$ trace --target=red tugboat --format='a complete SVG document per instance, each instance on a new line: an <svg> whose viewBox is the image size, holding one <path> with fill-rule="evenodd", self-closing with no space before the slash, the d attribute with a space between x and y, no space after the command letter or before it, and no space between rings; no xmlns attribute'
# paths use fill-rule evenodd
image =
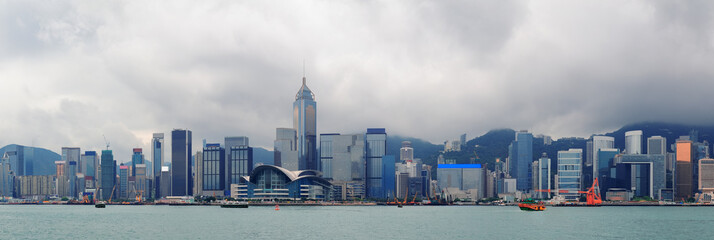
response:
<svg viewBox="0 0 714 240"><path fill-rule="evenodd" d="M546 209L545 205L541 202L537 202L534 200L529 198L519 203L518 205L521 210L528 211L543 211Z"/></svg>

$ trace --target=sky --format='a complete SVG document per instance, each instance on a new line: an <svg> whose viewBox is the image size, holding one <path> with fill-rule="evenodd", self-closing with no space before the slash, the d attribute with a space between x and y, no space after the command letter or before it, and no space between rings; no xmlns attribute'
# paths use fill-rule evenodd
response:
<svg viewBox="0 0 714 240"><path fill-rule="evenodd" d="M545 1L398 1L66 1L0 0L0 146L12 143L42 147L58 152L62 146L81 147L84 151L105 149L105 135L120 162L129 161L133 147L143 147L147 155L152 132L164 132L168 139L173 128L192 129L195 152L203 140L222 143L225 136L248 136L253 146L271 149L277 127L292 127L292 105L304 74L317 102L318 133L360 133L371 127L386 127L388 134L416 137L440 144L467 132L469 139L496 128L524 129L558 138L608 132L630 123L648 121L711 125L714 121L711 93L714 89L714 1Z"/></svg>

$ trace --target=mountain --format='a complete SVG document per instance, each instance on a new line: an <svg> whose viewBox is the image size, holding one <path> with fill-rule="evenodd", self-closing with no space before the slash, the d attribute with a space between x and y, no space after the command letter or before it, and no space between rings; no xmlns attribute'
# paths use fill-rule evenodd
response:
<svg viewBox="0 0 714 240"><path fill-rule="evenodd" d="M407 137L396 135L388 135L386 145L387 143L386 155L394 155L397 160L399 159L400 155L400 151L401 145L403 141L410 141L412 146L414 149L414 158L422 159L423 163L434 166L437 162L437 159L440 151L443 151L444 145L433 144L427 141L420 139L411 137Z"/></svg>
<svg viewBox="0 0 714 240"><path fill-rule="evenodd" d="M29 147L15 144L11 144L0 148L0 158L7 152L13 152L18 155L24 160L23 169L24 167L24 175L52 175L56 174L56 167L54 162L61 160L61 155L47 149L34 147ZM13 166L12 164L18 164L13 160L11 162L11 168L15 173L19 172L18 166ZM15 156L10 158L15 160Z"/></svg>
<svg viewBox="0 0 714 240"><path fill-rule="evenodd" d="M673 151L670 146L675 143L677 138L681 136L692 136L698 138L698 142L706 141L710 143L714 142L714 126L705 126L689 125L655 122L643 122L641 123L629 124L611 133L604 134L615 138L615 147L621 150L625 148L625 132L635 130L643 130L643 150L646 154L646 139L653 136L661 136L666 138L667 140L668 151Z"/></svg>
<svg viewBox="0 0 714 240"><path fill-rule="evenodd" d="M257 164L273 165L274 163L274 152L261 147L254 147L253 150L253 160L254 166Z"/></svg>

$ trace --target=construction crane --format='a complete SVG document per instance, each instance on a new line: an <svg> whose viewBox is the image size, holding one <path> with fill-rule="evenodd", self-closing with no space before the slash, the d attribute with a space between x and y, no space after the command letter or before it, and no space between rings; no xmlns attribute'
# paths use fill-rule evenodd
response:
<svg viewBox="0 0 714 240"><path fill-rule="evenodd" d="M103 135L106 146L106 150L109 150L110 144L110 143L106 138L104 134Z"/></svg>
<svg viewBox="0 0 714 240"><path fill-rule="evenodd" d="M415 202L417 197L418 192L415 192L415 194L411 202L409 202L409 204L414 205L417 203Z"/></svg>
<svg viewBox="0 0 714 240"><path fill-rule="evenodd" d="M110 197L107 202L110 203L111 203L111 201L113 197L113 195L116 189L116 185L115 184L110 195Z"/></svg>
<svg viewBox="0 0 714 240"><path fill-rule="evenodd" d="M586 204L589 205L600 205L602 202L599 187L598 180L597 176L593 181L593 185L586 191L578 191L562 190L558 190L557 193L571 193L586 194ZM555 191L549 189L539 189L534 191L539 192L546 192L550 193Z"/></svg>

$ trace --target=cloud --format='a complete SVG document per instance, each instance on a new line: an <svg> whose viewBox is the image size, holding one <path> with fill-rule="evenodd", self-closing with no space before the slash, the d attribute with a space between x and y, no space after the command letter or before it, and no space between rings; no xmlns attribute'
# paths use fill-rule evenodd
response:
<svg viewBox="0 0 714 240"><path fill-rule="evenodd" d="M292 127L291 106L300 84L304 59L308 86L315 92L318 105L318 132L362 133L368 127L386 127L389 133L423 138L433 142L454 139L464 132L474 136L499 127L526 129L558 137L581 136L612 130L630 122L653 120L701 124L712 123L714 112L706 110L709 89L713 87L711 64L713 57L711 2L622 1L371 1L349 2L321 1L284 2L178 1L171 2L79 1L53 2L21 1L0 3L0 107L0 146L11 143L32 144L58 151L63 146L78 146L88 150L101 150L104 145L102 134L108 137L118 161L129 161L132 147L147 147L153 132L169 133L174 128L193 129L195 152L204 137L210 142L221 142L225 136L248 135L253 145L271 148L276 127Z"/></svg>

